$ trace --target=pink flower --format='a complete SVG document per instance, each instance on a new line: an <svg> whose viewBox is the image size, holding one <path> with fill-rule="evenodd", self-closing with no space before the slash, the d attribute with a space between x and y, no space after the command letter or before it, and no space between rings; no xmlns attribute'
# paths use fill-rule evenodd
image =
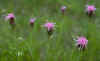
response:
<svg viewBox="0 0 100 61"><path fill-rule="evenodd" d="M14 26L15 22L14 20L15 18L15 17L13 13L9 13L5 18L5 20L9 20L9 24L13 24Z"/></svg>
<svg viewBox="0 0 100 61"><path fill-rule="evenodd" d="M90 17L91 16L92 16L96 10L96 9L94 5L87 5L86 7L86 11Z"/></svg>
<svg viewBox="0 0 100 61"><path fill-rule="evenodd" d="M64 13L67 7L66 6L62 6L61 9L62 12Z"/></svg>
<svg viewBox="0 0 100 61"><path fill-rule="evenodd" d="M94 5L88 5L87 7L87 11L95 11L96 9Z"/></svg>
<svg viewBox="0 0 100 61"><path fill-rule="evenodd" d="M54 30L53 29L55 25L55 23L50 22L46 22L48 23L44 24L44 27L47 28L48 31Z"/></svg>
<svg viewBox="0 0 100 61"><path fill-rule="evenodd" d="M14 14L13 13L9 13L5 18L7 20L11 20L15 18Z"/></svg>
<svg viewBox="0 0 100 61"><path fill-rule="evenodd" d="M86 47L88 43L88 40L84 37L78 37L78 39L76 45L81 49L87 48Z"/></svg>
<svg viewBox="0 0 100 61"><path fill-rule="evenodd" d="M30 25L33 27L35 20L35 18L31 18L30 21Z"/></svg>
<svg viewBox="0 0 100 61"><path fill-rule="evenodd" d="M33 18L31 18L30 21L30 23L34 23L35 19Z"/></svg>

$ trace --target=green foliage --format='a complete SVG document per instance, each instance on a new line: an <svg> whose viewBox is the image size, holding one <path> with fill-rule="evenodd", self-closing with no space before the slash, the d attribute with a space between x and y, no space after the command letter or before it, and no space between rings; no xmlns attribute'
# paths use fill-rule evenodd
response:
<svg viewBox="0 0 100 61"><path fill-rule="evenodd" d="M100 4L100 0L91 0L88 4L92 4L96 5L97 8L96 15L95 17L89 18L84 11L85 11L85 6L87 3L87 0L0 0L0 61L100 61L100 49L99 45L100 41L100 20L99 22L100 17L99 10ZM84 51L79 51L75 46L75 42L73 39L80 35L82 35L88 38L89 42L88 43L87 49ZM46 22L47 18L49 20L47 21L55 22L56 24L56 28L53 33L53 34L49 39L46 30L42 25ZM5 15L10 12L11 12L15 13L16 19L16 27L14 31L9 24L4 19L4 15ZM35 17L37 18L35 24L33 28L32 29L29 25L29 20L31 17ZM63 7L63 5L67 6L67 9L64 16L61 12L60 9L62 5Z"/></svg>

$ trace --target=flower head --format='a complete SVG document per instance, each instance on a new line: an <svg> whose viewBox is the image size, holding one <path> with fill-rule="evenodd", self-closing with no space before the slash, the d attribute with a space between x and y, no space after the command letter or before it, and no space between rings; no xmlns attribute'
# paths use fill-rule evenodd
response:
<svg viewBox="0 0 100 61"><path fill-rule="evenodd" d="M90 11L95 11L96 9L94 5L87 5L86 11L87 9L88 13Z"/></svg>
<svg viewBox="0 0 100 61"><path fill-rule="evenodd" d="M87 15L91 17L94 13L95 14L96 9L94 5L86 5L86 13L89 14Z"/></svg>
<svg viewBox="0 0 100 61"><path fill-rule="evenodd" d="M61 10L64 14L64 10L65 11L67 7L65 6L63 6L62 5Z"/></svg>
<svg viewBox="0 0 100 61"><path fill-rule="evenodd" d="M10 25L15 26L15 20L14 22L15 17L13 13L9 13L5 18L5 20L9 20L9 24L12 24Z"/></svg>
<svg viewBox="0 0 100 61"><path fill-rule="evenodd" d="M5 18L7 20L13 20L15 17L13 13L9 13Z"/></svg>
<svg viewBox="0 0 100 61"><path fill-rule="evenodd" d="M33 27L35 20L35 18L31 18L29 24L30 22L31 27Z"/></svg>
<svg viewBox="0 0 100 61"><path fill-rule="evenodd" d="M33 18L31 18L30 21L30 23L34 23L35 19Z"/></svg>
<svg viewBox="0 0 100 61"><path fill-rule="evenodd" d="M55 25L55 23L50 22L46 22L48 23L44 24L44 27L48 29L48 31L53 30L53 29Z"/></svg>
<svg viewBox="0 0 100 61"><path fill-rule="evenodd" d="M85 37L81 36L83 37L77 37L79 38L75 41L77 41L76 45L80 48L82 49L86 48L88 41Z"/></svg>

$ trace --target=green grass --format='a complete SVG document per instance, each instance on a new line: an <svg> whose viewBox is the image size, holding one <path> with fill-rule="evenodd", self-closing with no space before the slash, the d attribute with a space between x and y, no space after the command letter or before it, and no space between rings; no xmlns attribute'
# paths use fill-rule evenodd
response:
<svg viewBox="0 0 100 61"><path fill-rule="evenodd" d="M95 5L97 9L96 12L96 16L91 18L91 19L85 14L84 9L85 11L85 6L87 2L87 0L0 0L0 61L100 61L100 49L99 45L100 41L100 11L99 13L100 9L100 0L92 0L88 3L90 4L94 4ZM88 43L87 49L84 51L79 51L75 46L75 42L73 39L77 37L77 36L81 35L85 36L89 40ZM52 38L48 39L48 36L45 28L40 26L42 25L46 22L47 18L49 22L55 22L56 24L56 28L52 36ZM13 31L7 21L6 23L3 16L7 14L8 13L11 12L15 13L16 19L16 29L14 30ZM30 28L29 23L29 19L32 17L36 17L37 18L35 24L36 25L32 28ZM61 14L60 7L64 5L68 7L64 16Z"/></svg>

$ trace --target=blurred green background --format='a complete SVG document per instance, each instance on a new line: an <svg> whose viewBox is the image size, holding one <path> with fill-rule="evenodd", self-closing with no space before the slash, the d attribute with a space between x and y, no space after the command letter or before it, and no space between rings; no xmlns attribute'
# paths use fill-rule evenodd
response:
<svg viewBox="0 0 100 61"><path fill-rule="evenodd" d="M90 0L90 2L87 2L87 0L0 0L0 61L100 61L100 49L99 45L100 41L100 8L100 0ZM75 40L77 36L84 36L89 40L88 43L87 49L84 51L79 51L75 46ZM48 21L56 23L56 28L52 35L50 39L48 39L48 35L45 28L40 26L43 25L46 21L48 18ZM15 22L16 20L16 28L15 30L11 29L10 25L4 20L4 16L8 14L8 13L12 12L14 13L16 17ZM91 4L95 5L97 9L96 12L96 16L95 16L91 18L88 17L85 12L85 5L87 4ZM32 29L29 25L29 19L31 18L37 18L35 22L35 24L33 28ZM61 10L60 11L61 6L66 6L67 8L65 15L62 15Z"/></svg>

